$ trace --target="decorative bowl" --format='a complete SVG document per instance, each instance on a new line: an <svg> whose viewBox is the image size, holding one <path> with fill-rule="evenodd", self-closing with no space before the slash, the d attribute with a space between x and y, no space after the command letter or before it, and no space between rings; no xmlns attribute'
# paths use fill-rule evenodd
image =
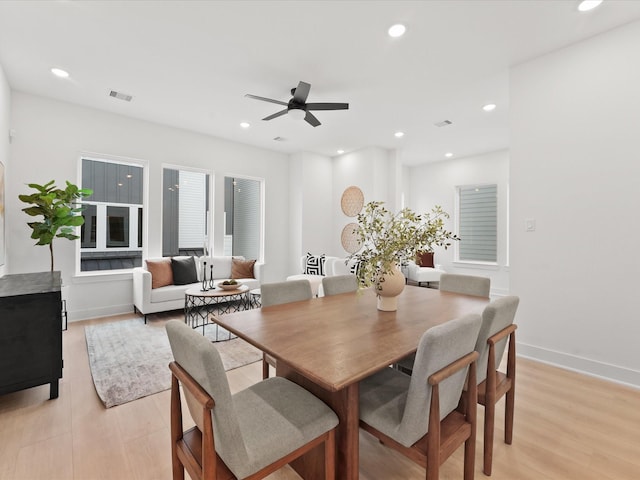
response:
<svg viewBox="0 0 640 480"><path fill-rule="evenodd" d="M228 285L226 285L221 282L216 286L224 290L235 290L239 288L242 284L241 282L237 282L236 284Z"/></svg>

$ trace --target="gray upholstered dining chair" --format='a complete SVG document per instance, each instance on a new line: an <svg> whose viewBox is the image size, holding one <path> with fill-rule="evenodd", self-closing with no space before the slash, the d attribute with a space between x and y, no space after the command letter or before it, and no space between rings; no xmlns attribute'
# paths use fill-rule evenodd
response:
<svg viewBox="0 0 640 480"><path fill-rule="evenodd" d="M322 285L325 297L328 296L358 291L359 285L357 276L352 274L348 274L346 275L340 275L325 277L322 280Z"/></svg>
<svg viewBox="0 0 640 480"><path fill-rule="evenodd" d="M490 278L486 277L467 275L444 273L440 275L439 288L441 291L445 291L477 296L489 297L490 293Z"/></svg>
<svg viewBox="0 0 640 480"><path fill-rule="evenodd" d="M476 364L478 354L474 349L481 323L481 315L471 314L431 328L424 333L419 342L413 374L409 376L393 368L386 368L360 381L360 427L377 437L383 444L400 452L425 468L427 480L438 479L440 465L461 445L465 443L464 466L464 480L472 480L474 476L476 421ZM466 399L464 411L457 410L467 375L469 386L464 393Z"/></svg>
<svg viewBox="0 0 640 480"><path fill-rule="evenodd" d="M516 366L515 359L515 331L517 327L514 323L514 319L519 303L519 296L507 296L495 300L486 307L482 315L482 324L476 344L475 349L479 354L477 379L478 383L478 403L483 404L485 409L484 422L484 439L483 472L487 475L491 475L492 464L495 412L495 404L506 394L505 409L505 443L512 444L514 411ZM507 374L498 371L508 340L509 344L507 355Z"/></svg>
<svg viewBox="0 0 640 480"><path fill-rule="evenodd" d="M336 414L325 404L306 390L290 381L280 377L264 380L232 395L222 361L216 347L208 340L180 321L172 320L165 325L175 361L169 365L172 375L171 402L171 427L173 480L183 479L185 467L192 479L265 478L266 476L319 445L324 444L324 479L329 480L335 477L335 428L339 422ZM180 387L181 383L187 406L196 426L183 433Z"/></svg>
<svg viewBox="0 0 640 480"><path fill-rule="evenodd" d="M439 290L476 296L489 297L490 289L490 278L477 276L443 273L440 277ZM408 374L411 374L415 357L414 353L402 359L395 364L396 368Z"/></svg>
<svg viewBox="0 0 640 480"><path fill-rule="evenodd" d="M313 295L311 285L309 281L304 279L279 282L267 283L261 284L261 302L262 308L287 303L312 299ZM276 359L263 352L263 379L269 378L269 365L276 367Z"/></svg>

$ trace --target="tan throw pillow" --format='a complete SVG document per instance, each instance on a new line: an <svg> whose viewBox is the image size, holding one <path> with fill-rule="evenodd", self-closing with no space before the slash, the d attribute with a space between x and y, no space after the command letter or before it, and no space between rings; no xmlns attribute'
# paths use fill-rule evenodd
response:
<svg viewBox="0 0 640 480"><path fill-rule="evenodd" d="M171 262L170 258L159 260L146 260L147 270L151 273L152 279L152 289L154 289L173 284L173 275Z"/></svg>
<svg viewBox="0 0 640 480"><path fill-rule="evenodd" d="M232 258L231 279L245 279L254 278L254 265L256 260L243 260Z"/></svg>

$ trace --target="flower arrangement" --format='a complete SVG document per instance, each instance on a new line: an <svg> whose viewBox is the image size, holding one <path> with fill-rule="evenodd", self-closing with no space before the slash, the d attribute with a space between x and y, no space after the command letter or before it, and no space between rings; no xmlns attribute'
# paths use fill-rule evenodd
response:
<svg viewBox="0 0 640 480"><path fill-rule="evenodd" d="M445 221L450 215L439 206L435 206L430 212L418 214L407 207L395 214L384 207L384 202L368 202L357 217L358 227L354 231L361 246L359 251L349 256L349 260L356 260L359 264L356 273L362 286L374 286L380 291L384 276L391 273L407 260L415 258L417 253L423 251L432 252L436 246L448 248L452 242L460 239L445 228Z"/></svg>

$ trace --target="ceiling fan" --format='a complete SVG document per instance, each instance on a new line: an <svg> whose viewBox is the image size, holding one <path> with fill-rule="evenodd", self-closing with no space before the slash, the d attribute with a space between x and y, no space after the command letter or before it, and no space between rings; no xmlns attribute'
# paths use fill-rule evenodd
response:
<svg viewBox="0 0 640 480"><path fill-rule="evenodd" d="M303 119L314 127L321 125L320 121L311 113L311 111L328 110L345 110L349 108L349 103L305 103L309 93L311 85L308 83L300 81L297 87L291 89L292 99L286 102L249 94L246 94L245 97L286 106L287 108L264 118L262 120L268 121L286 114L292 115L294 118Z"/></svg>

